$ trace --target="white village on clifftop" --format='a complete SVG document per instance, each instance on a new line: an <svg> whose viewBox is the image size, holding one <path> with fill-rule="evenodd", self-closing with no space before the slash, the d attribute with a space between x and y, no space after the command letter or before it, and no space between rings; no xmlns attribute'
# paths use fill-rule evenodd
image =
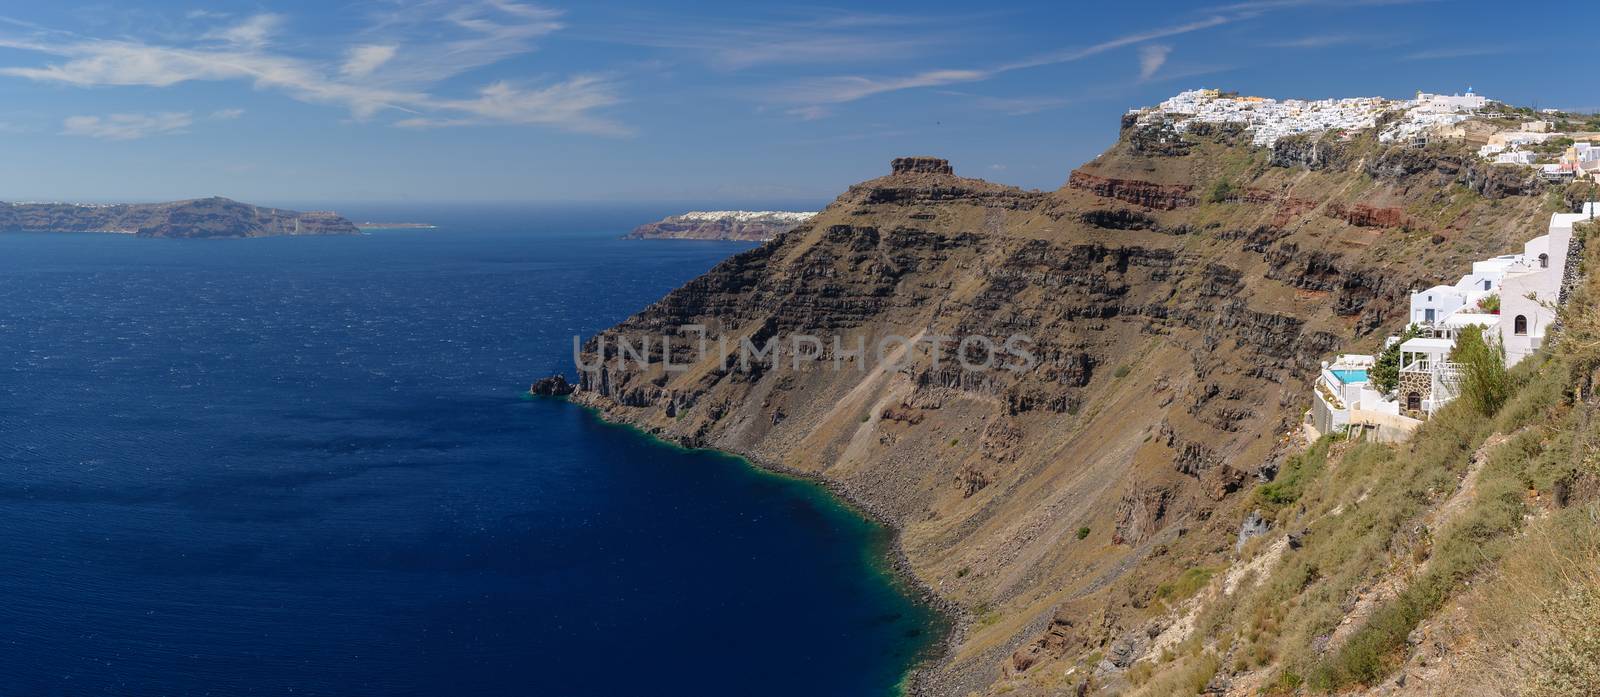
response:
<svg viewBox="0 0 1600 697"><path fill-rule="evenodd" d="M1271 147L1284 137L1314 133L1346 133L1379 128L1379 142L1418 144L1440 140L1455 140L1479 144L1478 155L1496 164L1537 167L1546 178L1556 182L1600 178L1600 132L1559 132L1555 121L1542 118L1524 121L1513 119L1496 126L1483 117L1534 116L1532 111L1519 112L1479 95L1468 89L1464 94L1448 95L1418 92L1413 99L1401 100L1380 97L1304 100L1243 96L1214 89L1199 89L1182 92L1155 107L1129 110L1141 126L1165 120L1181 133L1194 123L1243 124L1255 145ZM1559 110L1545 110L1542 115L1560 115Z"/></svg>
<svg viewBox="0 0 1600 697"><path fill-rule="evenodd" d="M1589 202L1577 213L1553 213L1545 234L1526 242L1521 252L1478 261L1457 282L1412 292L1406 335L1389 337L1383 349L1398 360L1398 378L1380 387L1372 378L1379 357L1349 353L1323 364L1313 390L1317 398L1304 423L1309 436L1353 429L1363 430L1379 440L1400 440L1460 393L1463 369L1450 358L1462 331L1474 326L1503 350L1506 367L1514 365L1541 348L1571 275L1575 224L1600 215L1600 204ZM1600 119L1553 110L1515 109L1478 95L1469 88L1464 94L1448 95L1420 92L1407 101L1380 97L1306 100L1243 96L1210 88L1185 91L1152 107L1128 111L1134 123L1143 126L1167 124L1182 134L1194 123L1242 124L1253 145L1271 148L1284 138L1306 134L1350 139L1358 132L1376 129L1379 142L1416 146L1448 140L1478 146L1476 155L1496 165L1530 167L1550 182L1600 181Z"/></svg>

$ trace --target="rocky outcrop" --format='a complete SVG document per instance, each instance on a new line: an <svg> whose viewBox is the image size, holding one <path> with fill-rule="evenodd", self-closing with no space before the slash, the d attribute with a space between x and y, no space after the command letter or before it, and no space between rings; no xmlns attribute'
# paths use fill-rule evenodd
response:
<svg viewBox="0 0 1600 697"><path fill-rule="evenodd" d="M1157 157L1180 157L1188 154L1193 147L1192 143L1181 135L1169 121L1158 121L1145 125L1136 127L1124 134L1125 139L1131 149L1142 155Z"/></svg>
<svg viewBox="0 0 1600 697"><path fill-rule="evenodd" d="M1348 164L1348 147L1325 134L1289 135L1278 139L1271 147L1270 163L1275 167L1298 168L1316 171L1341 168Z"/></svg>
<svg viewBox="0 0 1600 697"><path fill-rule="evenodd" d="M955 175L949 161L941 158L921 156L895 158L891 163L891 174L896 175L926 174L943 175Z"/></svg>
<svg viewBox="0 0 1600 697"><path fill-rule="evenodd" d="M1176 494L1176 487L1169 485L1160 485L1146 488L1123 497L1114 513L1115 525L1112 543L1137 545L1147 541L1157 533L1166 521L1166 513Z"/></svg>
<svg viewBox="0 0 1600 697"><path fill-rule="evenodd" d="M1118 200L1158 210L1171 210L1196 205L1196 199L1190 194L1195 187L1185 184L1163 185L1145 181L1097 176L1081 170L1074 170L1069 177L1068 186L1090 192L1097 196Z"/></svg>
<svg viewBox="0 0 1600 697"><path fill-rule="evenodd" d="M1431 186L1442 188L1459 184L1489 199L1536 195L1542 191L1546 185L1536 172L1527 168L1495 166L1456 146L1440 146L1422 148L1389 148L1366 162L1362 168L1370 177L1390 181L1410 180L1415 183L1419 176Z"/></svg>
<svg viewBox="0 0 1600 697"><path fill-rule="evenodd" d="M1356 227L1405 228L1413 227L1410 219L1402 208L1394 207L1376 207L1362 203L1348 204L1333 202L1324 209L1324 213L1330 217L1344 221Z"/></svg>
<svg viewBox="0 0 1600 697"><path fill-rule="evenodd" d="M352 235L360 233L354 224L335 213L324 211L302 212L284 209L258 207L219 197L165 203L93 205L56 203L0 204L0 230L48 232L106 232L129 233L144 237L197 238L257 237L284 235Z"/></svg>
<svg viewBox="0 0 1600 697"><path fill-rule="evenodd" d="M557 374L539 380L532 384L529 393L535 396L550 397L565 396L571 394L576 387L569 383L563 375Z"/></svg>

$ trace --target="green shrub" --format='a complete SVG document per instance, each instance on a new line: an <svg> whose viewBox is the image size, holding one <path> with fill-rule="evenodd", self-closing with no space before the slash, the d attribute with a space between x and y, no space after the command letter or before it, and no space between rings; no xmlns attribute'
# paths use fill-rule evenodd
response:
<svg viewBox="0 0 1600 697"><path fill-rule="evenodd" d="M1379 391L1385 393L1390 393L1397 387L1400 364L1400 345L1406 341L1421 335L1422 329L1415 325L1408 325L1401 333L1398 339L1380 352L1373 367L1369 372L1369 379L1374 387Z"/></svg>
<svg viewBox="0 0 1600 697"><path fill-rule="evenodd" d="M1076 539L1081 540L1085 539L1091 532L1091 528L1087 526L1079 527L1076 533Z"/></svg>
<svg viewBox="0 0 1600 697"><path fill-rule="evenodd" d="M1479 301L1478 306L1482 311L1493 314L1497 314L1501 309L1501 300L1499 294L1492 294L1485 297Z"/></svg>
<svg viewBox="0 0 1600 697"><path fill-rule="evenodd" d="M1485 335L1482 326L1467 326L1460 331L1450 358L1462 367L1461 397L1482 415L1491 416L1497 412L1509 396L1511 389L1511 381L1505 365L1505 351L1498 341Z"/></svg>
<svg viewBox="0 0 1600 697"><path fill-rule="evenodd" d="M1210 185L1205 194L1205 200L1210 203L1220 203L1225 202L1232 198L1235 193L1235 188L1227 178L1217 180Z"/></svg>
<svg viewBox="0 0 1600 697"><path fill-rule="evenodd" d="M1207 585L1215 573L1215 569L1204 567L1191 567L1180 574L1178 579L1157 585L1156 594L1162 599L1177 602L1192 596Z"/></svg>
<svg viewBox="0 0 1600 697"><path fill-rule="evenodd" d="M1269 511L1275 511L1295 502L1303 495L1305 487L1319 475L1325 467L1329 446L1339 437L1333 434L1320 439L1308 450L1289 457L1274 480L1257 488L1256 493L1259 503Z"/></svg>

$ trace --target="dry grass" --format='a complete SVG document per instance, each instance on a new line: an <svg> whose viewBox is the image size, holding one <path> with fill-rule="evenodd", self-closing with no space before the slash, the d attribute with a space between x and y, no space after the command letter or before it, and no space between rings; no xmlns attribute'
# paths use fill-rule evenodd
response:
<svg viewBox="0 0 1600 697"><path fill-rule="evenodd" d="M1591 697L1600 683L1600 509L1592 504L1542 519L1487 583L1485 589L1468 603L1468 633L1480 638L1468 652L1465 669L1498 694L1522 696Z"/></svg>

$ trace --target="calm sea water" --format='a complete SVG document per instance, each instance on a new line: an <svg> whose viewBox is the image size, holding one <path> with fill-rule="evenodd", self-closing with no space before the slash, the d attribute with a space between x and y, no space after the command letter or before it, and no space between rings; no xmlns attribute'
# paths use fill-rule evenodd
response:
<svg viewBox="0 0 1600 697"><path fill-rule="evenodd" d="M756 472L733 458L666 447L563 402L523 398L531 379L570 365L570 335L591 333L627 316L745 244L616 241L631 224L667 211L463 209L364 213L436 221L440 230L379 232L366 237L203 241L141 240L119 235L0 234L0 695L886 695L934 637L933 617L907 599L880 568L886 536L808 484Z"/></svg>

